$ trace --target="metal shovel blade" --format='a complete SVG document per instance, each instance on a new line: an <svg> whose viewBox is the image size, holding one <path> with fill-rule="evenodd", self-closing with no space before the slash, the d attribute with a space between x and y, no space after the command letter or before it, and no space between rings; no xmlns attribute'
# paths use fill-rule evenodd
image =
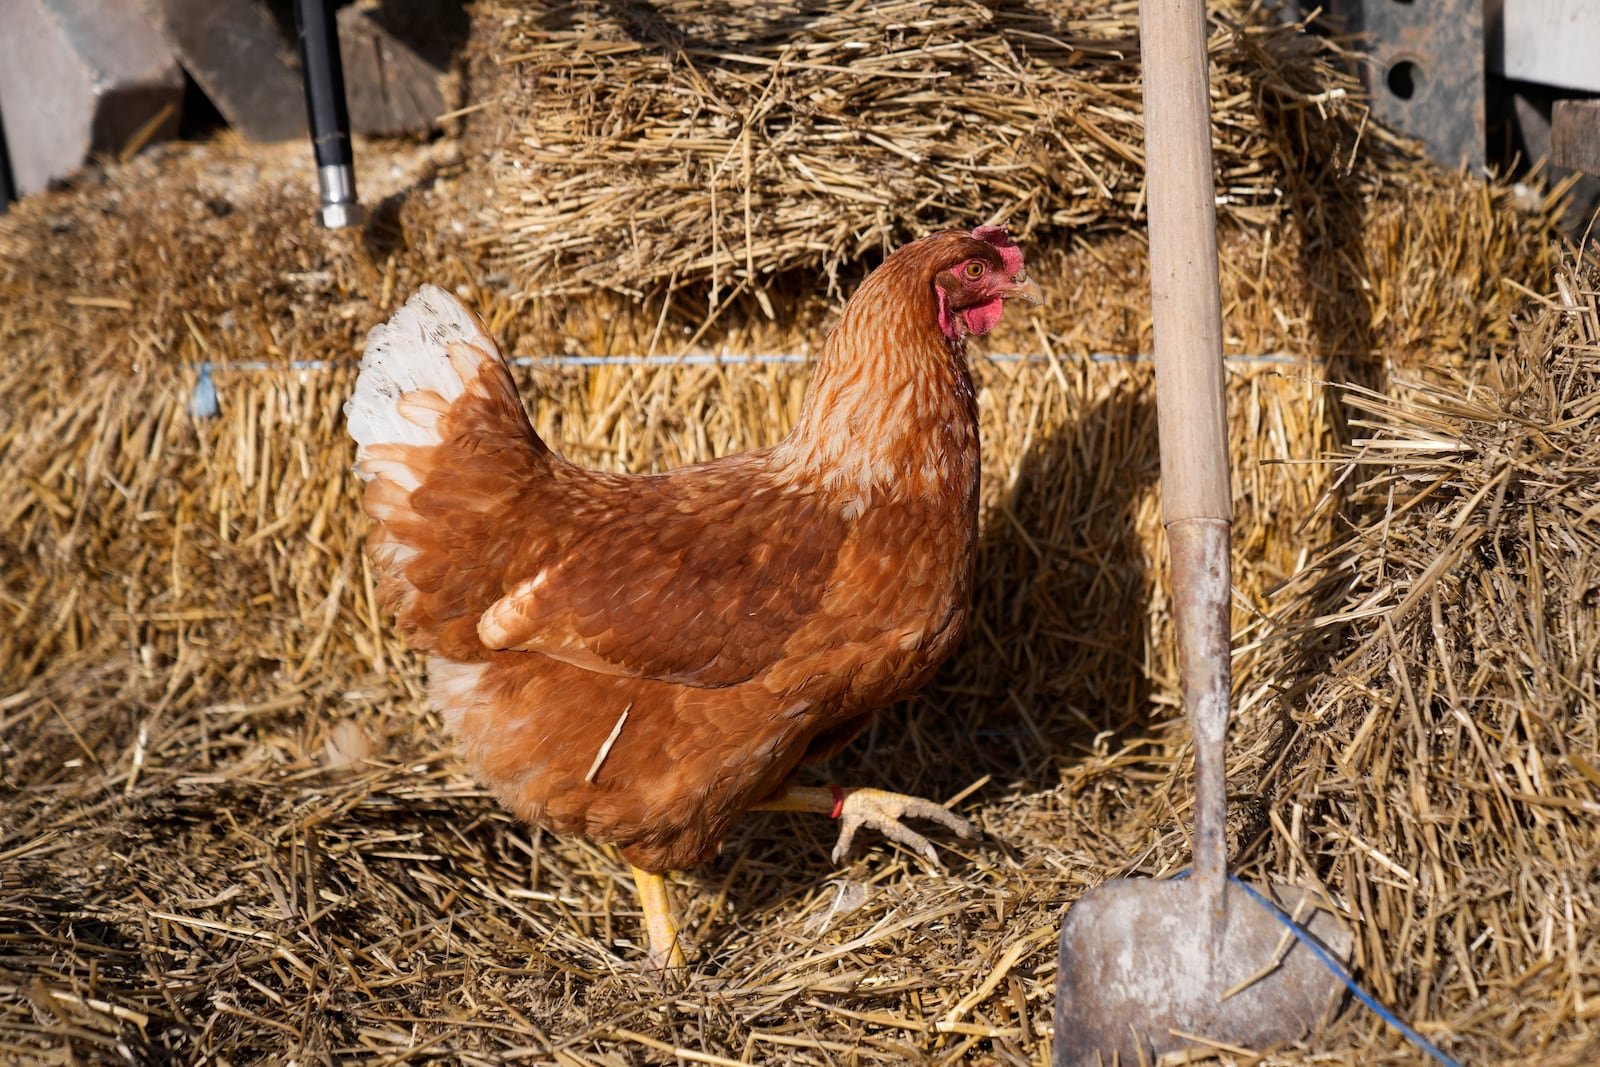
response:
<svg viewBox="0 0 1600 1067"><path fill-rule="evenodd" d="M1069 909L1060 936L1054 1067L1133 1067L1175 1050L1205 1047L1206 1041L1254 1050L1300 1038L1338 1005L1344 984L1266 909L1235 884L1224 883L1223 914L1216 922L1208 888L1192 880L1147 881L1127 879L1109 882L1089 892ZM1293 888L1275 887L1264 895L1308 929L1337 960L1348 960L1351 934L1321 909L1296 916L1302 894ZM1224 1000L1224 994L1247 983L1245 987Z"/></svg>

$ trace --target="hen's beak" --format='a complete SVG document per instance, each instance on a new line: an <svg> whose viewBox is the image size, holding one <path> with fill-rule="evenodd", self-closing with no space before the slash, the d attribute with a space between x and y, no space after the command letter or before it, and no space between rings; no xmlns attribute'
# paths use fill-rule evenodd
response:
<svg viewBox="0 0 1600 1067"><path fill-rule="evenodd" d="M1000 295L1006 299L1018 298L1035 305L1042 305L1044 301L1041 289L1036 282L1031 279L1025 278L1021 281L1014 281L1013 284L1001 291Z"/></svg>

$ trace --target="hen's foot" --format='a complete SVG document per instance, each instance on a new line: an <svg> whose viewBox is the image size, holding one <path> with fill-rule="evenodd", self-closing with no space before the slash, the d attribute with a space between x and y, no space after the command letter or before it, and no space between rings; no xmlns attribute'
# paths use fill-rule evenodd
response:
<svg viewBox="0 0 1600 1067"><path fill-rule="evenodd" d="M978 832L971 823L940 805L926 799L869 788L844 789L791 786L783 794L757 807L764 810L799 810L831 814L840 820L840 835L832 855L834 863L843 863L858 829L869 827L920 855L935 869L942 870L935 848L926 838L905 826L902 820L911 816L937 822L965 838L977 838Z"/></svg>
<svg viewBox="0 0 1600 1067"><path fill-rule="evenodd" d="M844 790L843 802L839 809L840 835L832 855L834 863L842 863L848 853L856 831L864 826L876 829L886 837L921 855L933 868L943 870L934 847L926 838L905 826L902 820L908 817L922 818L939 823L966 839L978 837L977 830L966 820L941 805L925 799L868 788Z"/></svg>

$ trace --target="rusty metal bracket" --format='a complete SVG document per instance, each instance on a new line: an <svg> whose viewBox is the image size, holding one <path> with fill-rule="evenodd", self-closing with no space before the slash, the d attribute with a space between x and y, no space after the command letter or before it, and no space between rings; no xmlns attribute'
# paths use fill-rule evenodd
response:
<svg viewBox="0 0 1600 1067"><path fill-rule="evenodd" d="M1372 97L1373 116L1392 128L1423 141L1431 158L1451 168L1466 162L1476 174L1485 166L1485 49L1483 0L1328 0L1325 14L1331 23L1363 38L1358 45L1370 58L1362 73Z"/></svg>

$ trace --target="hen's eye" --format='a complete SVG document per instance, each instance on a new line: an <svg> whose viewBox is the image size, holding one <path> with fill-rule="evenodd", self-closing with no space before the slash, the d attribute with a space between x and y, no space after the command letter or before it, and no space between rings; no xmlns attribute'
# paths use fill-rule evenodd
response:
<svg viewBox="0 0 1600 1067"><path fill-rule="evenodd" d="M967 264L965 270L966 276L970 279L978 279L985 273L985 266L981 262L973 261Z"/></svg>

